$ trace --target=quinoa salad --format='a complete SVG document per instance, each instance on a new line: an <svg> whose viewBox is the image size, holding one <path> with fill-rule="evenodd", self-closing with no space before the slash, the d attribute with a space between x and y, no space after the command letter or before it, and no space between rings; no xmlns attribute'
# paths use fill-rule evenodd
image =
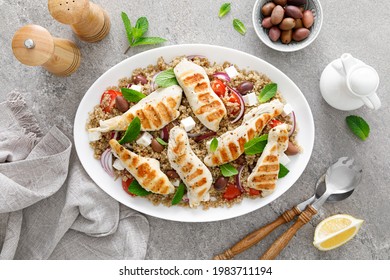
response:
<svg viewBox="0 0 390 280"><path fill-rule="evenodd" d="M103 92L100 101L89 114L86 127L89 134L90 146L94 152L94 157L101 162L103 170L112 176L113 180L122 180L123 191L136 199L147 199L155 205L164 205L168 207L186 207L207 209L211 207L230 207L246 199L261 199L273 192L278 179L288 175L289 158L301 153L301 149L295 138L298 132L293 109L284 99L276 84L265 75L255 70L246 70L227 62L220 64L213 62L202 56L179 56L169 62L160 57L154 65L136 69ZM173 100L155 99L157 103L172 104L165 117L161 116L161 123L156 123L138 110L146 110L148 106L153 106L153 100L146 102L149 95L157 96L160 92ZM199 161L198 169L189 174L185 174L184 166ZM125 135L136 126L135 119L140 120L140 130L134 135ZM202 108L208 108L202 111L196 107L203 102L201 98L207 92L208 98ZM141 162L149 166L145 172L140 172ZM180 142L185 144L181 155L177 152ZM216 119L210 119L211 110L218 110L214 115ZM188 179L199 175L196 183ZM157 108L153 113L163 115ZM194 81L194 77L200 78L202 82ZM178 160L183 158L187 161L180 163ZM195 83L192 89L189 81ZM165 185L164 189L155 185ZM165 92L171 88L173 93ZM203 91L196 95L198 90Z"/></svg>

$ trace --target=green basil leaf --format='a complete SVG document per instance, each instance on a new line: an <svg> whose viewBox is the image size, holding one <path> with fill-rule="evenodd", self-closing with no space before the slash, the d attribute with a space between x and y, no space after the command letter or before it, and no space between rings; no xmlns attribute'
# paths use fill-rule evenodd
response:
<svg viewBox="0 0 390 280"><path fill-rule="evenodd" d="M146 17L139 17L135 25L135 29L136 27L139 31L140 30L141 35L139 37L135 37L135 36L133 37L138 38L145 34L148 31L149 25L148 21Z"/></svg>
<svg viewBox="0 0 390 280"><path fill-rule="evenodd" d="M175 205L181 202L185 192L185 188L186 188L184 184L184 183L181 182L178 187L174 196L171 203L173 205Z"/></svg>
<svg viewBox="0 0 390 280"><path fill-rule="evenodd" d="M279 165L279 169L278 178L282 178L286 176L289 172L289 171L284 165L280 164Z"/></svg>
<svg viewBox="0 0 390 280"><path fill-rule="evenodd" d="M211 152L215 152L218 146L218 140L217 138L213 138L210 144L210 150Z"/></svg>
<svg viewBox="0 0 390 280"><path fill-rule="evenodd" d="M164 88L174 85L178 85L178 83L173 69L169 69L158 74L155 80L156 84L161 87Z"/></svg>
<svg viewBox="0 0 390 280"><path fill-rule="evenodd" d="M132 102L138 102L142 99L146 97L146 95L138 91L132 89L126 88L121 88L121 91L123 96L127 101Z"/></svg>
<svg viewBox="0 0 390 280"><path fill-rule="evenodd" d="M152 193L148 191L142 187L139 183L139 182L134 179L133 179L132 183L129 186L128 191L133 194L139 196L145 196L150 194Z"/></svg>
<svg viewBox="0 0 390 280"><path fill-rule="evenodd" d="M140 117L135 117L129 125L123 137L118 142L119 144L123 144L128 143L133 141L137 138L140 133L141 129L141 122L139 118Z"/></svg>
<svg viewBox="0 0 390 280"><path fill-rule="evenodd" d="M258 97L258 99L260 103L264 103L266 102L273 97L274 97L277 91L277 84L275 83L271 83L269 84L268 84L263 88Z"/></svg>
<svg viewBox="0 0 390 280"><path fill-rule="evenodd" d="M225 3L220 7L219 14L219 18L221 18L225 16L231 9L231 3Z"/></svg>
<svg viewBox="0 0 390 280"><path fill-rule="evenodd" d="M245 26L240 20L236 19L233 20L233 25L234 29L242 35L245 35L246 31L246 27Z"/></svg>
<svg viewBox="0 0 390 280"><path fill-rule="evenodd" d="M164 146L167 146L168 144L168 143L164 141L164 140L159 137L157 137L156 140L157 142Z"/></svg>
<svg viewBox="0 0 390 280"><path fill-rule="evenodd" d="M148 45L159 44L164 42L167 41L166 39L158 37L141 37L137 39L136 39L132 45L133 46L144 45Z"/></svg>
<svg viewBox="0 0 390 280"><path fill-rule="evenodd" d="M353 133L362 140L365 141L369 135L370 131L370 128L368 124L362 117L354 115L351 115L346 117L346 121L348 126Z"/></svg>
<svg viewBox="0 0 390 280"><path fill-rule="evenodd" d="M129 44L131 45L133 41L132 28L130 20L125 12L122 12L121 14L122 20L124 24L126 32L126 34Z"/></svg>
<svg viewBox="0 0 390 280"><path fill-rule="evenodd" d="M221 165L220 168L221 172L224 177L230 177L238 174L238 170L233 166L231 164L227 163L228 164Z"/></svg>
<svg viewBox="0 0 390 280"><path fill-rule="evenodd" d="M267 143L268 135L269 134L265 134L259 137L256 137L252 139L244 144L244 151L246 155L253 155L262 153Z"/></svg>

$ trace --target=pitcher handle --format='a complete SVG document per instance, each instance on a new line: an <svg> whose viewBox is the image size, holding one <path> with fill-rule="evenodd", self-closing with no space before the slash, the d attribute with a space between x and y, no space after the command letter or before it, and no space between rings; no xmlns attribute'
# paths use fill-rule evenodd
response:
<svg viewBox="0 0 390 280"><path fill-rule="evenodd" d="M362 101L371 109L377 110L378 109L381 107L381 102L377 94L375 93L374 93L371 95L366 97L362 97Z"/></svg>

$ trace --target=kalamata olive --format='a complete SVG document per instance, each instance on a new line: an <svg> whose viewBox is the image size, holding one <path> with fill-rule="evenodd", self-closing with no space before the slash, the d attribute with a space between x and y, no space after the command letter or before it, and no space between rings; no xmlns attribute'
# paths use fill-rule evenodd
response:
<svg viewBox="0 0 390 280"><path fill-rule="evenodd" d="M303 17L303 14L299 8L295 6L291 5L284 7L285 13L285 14L287 17L291 17L295 19L299 19Z"/></svg>
<svg viewBox="0 0 390 280"><path fill-rule="evenodd" d="M288 143L288 147L285 152L286 155L295 155L299 153L299 148L290 141Z"/></svg>
<svg viewBox="0 0 390 280"><path fill-rule="evenodd" d="M294 31L292 35L293 40L294 40L298 42L303 40L307 38L310 34L310 30L309 30L305 28L299 28Z"/></svg>
<svg viewBox="0 0 390 280"><path fill-rule="evenodd" d="M243 81L240 85L236 86L238 87L236 88L239 93L244 94L248 93L249 91L253 90L254 86L254 84L252 82L246 81L244 83Z"/></svg>
<svg viewBox="0 0 390 280"><path fill-rule="evenodd" d="M121 95L117 95L115 99L115 106L119 111L123 113L127 111L129 108L129 104L127 100L122 96Z"/></svg>
<svg viewBox="0 0 390 280"><path fill-rule="evenodd" d="M282 30L290 30L294 28L295 26L295 20L292 18L284 18L282 22L280 23L279 28Z"/></svg>
<svg viewBox="0 0 390 280"><path fill-rule="evenodd" d="M277 5L285 6L287 4L287 0L273 0L273 2Z"/></svg>
<svg viewBox="0 0 390 280"><path fill-rule="evenodd" d="M271 15L272 11L275 7L276 5L272 2L270 2L266 4L261 8L261 12L265 17L266 15L266 17Z"/></svg>
<svg viewBox="0 0 390 280"><path fill-rule="evenodd" d="M140 74L139 75L133 76L133 83L135 84L139 84L143 85L147 84L148 81L147 81L146 77Z"/></svg>
<svg viewBox="0 0 390 280"><path fill-rule="evenodd" d="M267 29L271 28L273 25L271 22L271 17L265 17L262 21L262 25L261 23L262 27L263 27Z"/></svg>
<svg viewBox="0 0 390 280"><path fill-rule="evenodd" d="M284 14L284 10L282 6L278 5L273 10L271 16L271 22L273 25L277 25L283 20Z"/></svg>
<svg viewBox="0 0 390 280"><path fill-rule="evenodd" d="M180 178L180 177L175 170L168 170L166 173L166 174L169 178L174 179Z"/></svg>
<svg viewBox="0 0 390 280"><path fill-rule="evenodd" d="M288 30L286 31L282 31L281 34L281 40L283 44L287 44L291 42L292 38L292 30Z"/></svg>
<svg viewBox="0 0 390 280"><path fill-rule="evenodd" d="M314 17L312 11L308 10L307 10L303 12L303 17L302 19L304 27L309 28L313 25L314 21Z"/></svg>
<svg viewBox="0 0 390 280"><path fill-rule="evenodd" d="M159 152L162 152L164 150L164 146L159 143L156 139L153 139L151 145L151 146L153 150L153 151L161 153Z"/></svg>
<svg viewBox="0 0 390 280"><path fill-rule="evenodd" d="M272 28L270 29L268 34L270 39L271 39L271 41L275 42L279 39L281 35L281 30L276 26L272 26L274 27L270 27Z"/></svg>
<svg viewBox="0 0 390 280"><path fill-rule="evenodd" d="M308 0L287 0L287 4L292 5L298 6L305 5L306 5L307 1Z"/></svg>
<svg viewBox="0 0 390 280"><path fill-rule="evenodd" d="M295 25L294 29L298 29L303 27L303 23L301 19L296 19L295 21Z"/></svg>
<svg viewBox="0 0 390 280"><path fill-rule="evenodd" d="M228 182L228 178L226 178L222 176L221 176L219 177L218 177L214 184L214 188L217 190L223 190L226 186Z"/></svg>

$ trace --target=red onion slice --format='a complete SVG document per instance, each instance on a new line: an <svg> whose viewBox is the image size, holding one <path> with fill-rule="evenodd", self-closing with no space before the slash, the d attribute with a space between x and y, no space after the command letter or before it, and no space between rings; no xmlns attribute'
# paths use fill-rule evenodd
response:
<svg viewBox="0 0 390 280"><path fill-rule="evenodd" d="M240 102L240 111L236 118L232 121L230 122L233 123L234 123L240 120L243 116L245 112L245 103L243 99L241 94L236 91L236 90L229 86L228 87L232 94L234 94L239 98Z"/></svg>
<svg viewBox="0 0 390 280"><path fill-rule="evenodd" d="M296 126L296 117L294 111L293 111L289 114L291 115L292 123L292 128L289 133L289 137L295 132Z"/></svg>
<svg viewBox="0 0 390 280"><path fill-rule="evenodd" d="M166 126L161 130L160 137L160 138L166 142L168 141L169 137L169 135L168 126Z"/></svg>
<svg viewBox="0 0 390 280"><path fill-rule="evenodd" d="M235 182L238 189L242 192L244 191L244 190L241 183L241 175L244 168L244 165L241 165L238 170L238 174L236 175L235 176Z"/></svg>
<svg viewBox="0 0 390 280"><path fill-rule="evenodd" d="M191 60L197 57L200 58L206 58L206 56L200 55L188 55L187 58L189 60Z"/></svg>
<svg viewBox="0 0 390 280"><path fill-rule="evenodd" d="M199 142L203 140L211 137L216 135L216 132L212 131L208 132L207 132L196 137L195 138L194 140L197 142Z"/></svg>
<svg viewBox="0 0 390 280"><path fill-rule="evenodd" d="M101 156L100 161L103 168L110 176L114 177L114 171L112 165L112 158L111 149L109 148L106 150L105 150Z"/></svg>
<svg viewBox="0 0 390 280"><path fill-rule="evenodd" d="M227 73L223 72L217 72L213 74L213 77L230 82L231 80L231 79L228 75Z"/></svg>
<svg viewBox="0 0 390 280"><path fill-rule="evenodd" d="M154 91L157 89L157 85L155 81L156 78L159 73L161 73L161 71L160 71L155 74L154 75L152 78L151 83L151 90Z"/></svg>

